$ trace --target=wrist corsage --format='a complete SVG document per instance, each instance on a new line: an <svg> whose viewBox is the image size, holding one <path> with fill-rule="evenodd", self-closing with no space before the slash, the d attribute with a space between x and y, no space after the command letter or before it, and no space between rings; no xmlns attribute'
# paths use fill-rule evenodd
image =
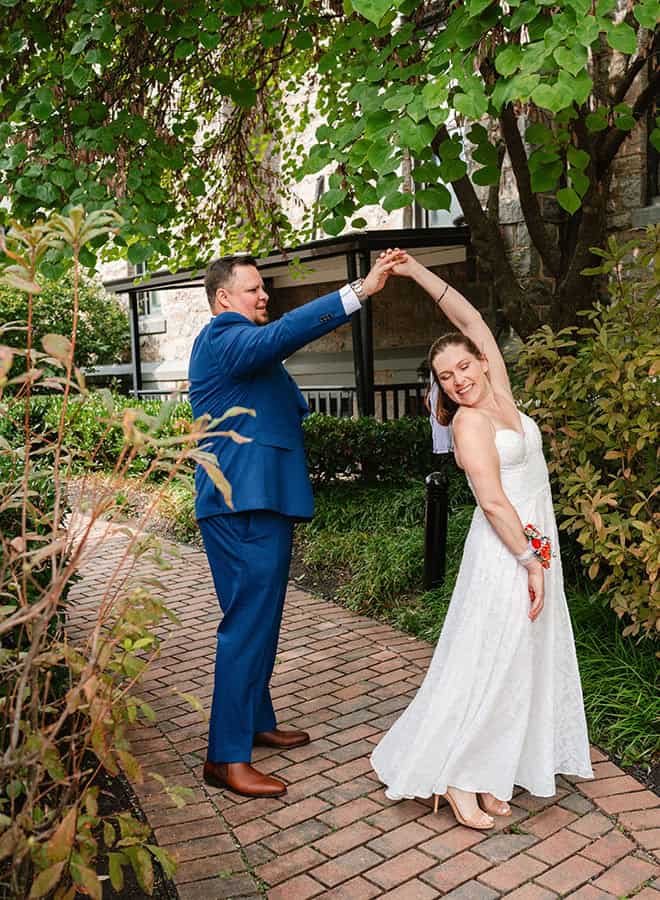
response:
<svg viewBox="0 0 660 900"><path fill-rule="evenodd" d="M515 557L523 565L534 557L538 559L544 569L550 568L550 561L553 554L550 539L544 535L533 525L528 523L523 529L524 533L528 540L528 548L520 554Z"/></svg>

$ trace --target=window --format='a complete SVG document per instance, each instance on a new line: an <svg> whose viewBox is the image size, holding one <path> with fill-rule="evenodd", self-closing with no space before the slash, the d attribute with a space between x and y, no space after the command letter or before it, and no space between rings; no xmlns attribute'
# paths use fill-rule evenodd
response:
<svg viewBox="0 0 660 900"><path fill-rule="evenodd" d="M161 311L160 299L155 291L142 291L137 294L138 311L139 317L146 317L160 315ZM135 276L147 275L147 270L146 263L142 262L135 265Z"/></svg>

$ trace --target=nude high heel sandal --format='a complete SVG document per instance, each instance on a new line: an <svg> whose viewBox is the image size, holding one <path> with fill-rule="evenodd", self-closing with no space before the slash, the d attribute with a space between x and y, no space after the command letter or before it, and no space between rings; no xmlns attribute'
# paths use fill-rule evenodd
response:
<svg viewBox="0 0 660 900"><path fill-rule="evenodd" d="M481 824L465 819L459 810L454 800L448 792L443 795L434 794L434 814L438 814L440 796L444 796L451 808L457 822L463 826L477 830L491 830L494 826L494 822L491 818L490 824Z"/></svg>
<svg viewBox="0 0 660 900"><path fill-rule="evenodd" d="M487 795L479 792L478 797L478 801L483 811L492 816L508 817L512 815L512 811L508 802L499 800L492 795Z"/></svg>

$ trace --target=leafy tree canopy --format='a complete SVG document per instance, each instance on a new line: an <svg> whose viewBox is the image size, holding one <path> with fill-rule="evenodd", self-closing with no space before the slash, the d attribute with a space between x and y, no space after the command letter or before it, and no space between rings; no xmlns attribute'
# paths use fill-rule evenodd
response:
<svg viewBox="0 0 660 900"><path fill-rule="evenodd" d="M280 247L300 238L282 212L282 200L302 176L331 168L330 186L304 227L320 220L327 234L365 225L361 210L376 203L389 211L410 206L414 196L427 209L448 208L451 183L506 314L523 335L538 325L537 305L550 307L554 324L573 322L577 297L585 305L594 290L579 273L591 262L589 247L603 241L610 165L625 138L652 107L660 88L659 37L660 0L559 0L423 2L416 0L277 0L266 5L251 0L146 0L140 5L108 0L1 0L8 22L0 37L0 187L14 216L24 221L71 203L117 208L126 221L114 245L133 262L195 264L217 250L212 238L220 237L223 249ZM553 286L539 280L526 291L508 264L498 225L495 199L505 150L512 165L528 230ZM557 233L545 223L538 195L551 193L565 214ZM311 120L319 121L315 145L306 154L298 137ZM85 250L84 264L94 264L93 248ZM650 138L660 148L658 122ZM492 197L484 213L481 190Z"/></svg>

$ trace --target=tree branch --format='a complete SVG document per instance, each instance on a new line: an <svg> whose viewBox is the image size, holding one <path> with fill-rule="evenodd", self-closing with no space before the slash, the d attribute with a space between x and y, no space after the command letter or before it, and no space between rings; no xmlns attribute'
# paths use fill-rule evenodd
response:
<svg viewBox="0 0 660 900"><path fill-rule="evenodd" d="M495 291L505 316L521 337L525 338L540 326L540 319L535 309L528 301L508 260L504 243L499 229L496 224L490 221L479 200L469 177L466 175L451 184L458 199L471 232L471 239L479 255L490 267L492 274ZM450 137L444 125L438 131L432 142L433 152L440 157L439 145Z"/></svg>
<svg viewBox="0 0 660 900"><path fill-rule="evenodd" d="M546 268L555 278L559 276L561 262L559 249L553 236L543 221L537 195L532 190L527 157L524 145L512 107L508 104L503 108L500 120L502 131L507 147L518 189L520 203L530 237Z"/></svg>
<svg viewBox="0 0 660 900"><path fill-rule="evenodd" d="M601 143L598 155L597 177L601 179L609 168L620 147L631 132L612 127ZM660 92L660 68L658 68L649 79L648 84L639 95L632 109L632 116L638 122L647 111Z"/></svg>

